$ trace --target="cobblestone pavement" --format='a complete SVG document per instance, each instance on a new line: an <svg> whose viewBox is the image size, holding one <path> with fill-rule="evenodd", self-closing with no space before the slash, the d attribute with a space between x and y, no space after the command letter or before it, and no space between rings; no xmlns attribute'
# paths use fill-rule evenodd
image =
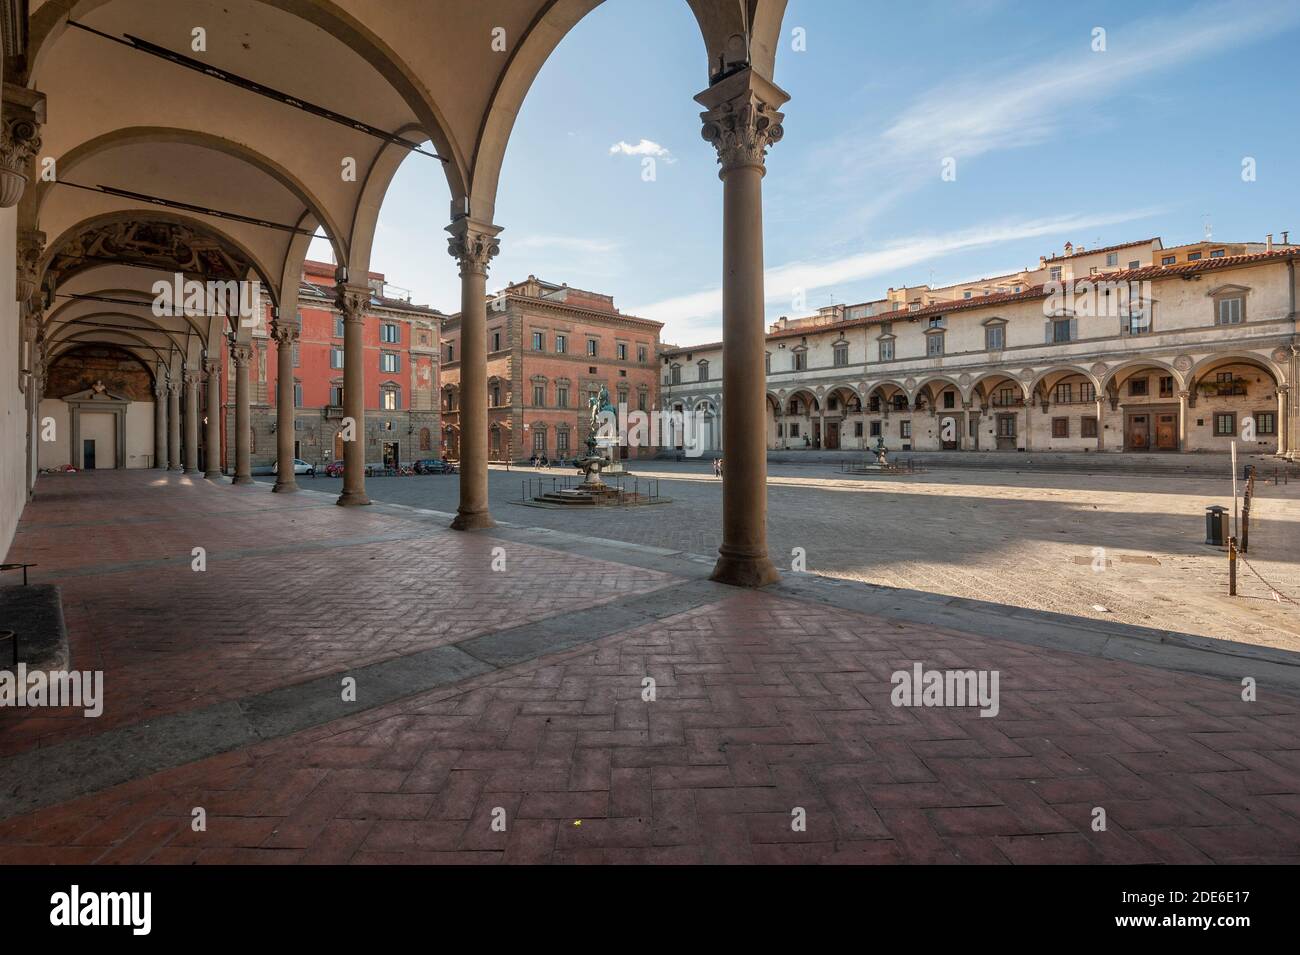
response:
<svg viewBox="0 0 1300 955"><path fill-rule="evenodd" d="M38 751L0 750L0 774L35 755L56 763L74 747L80 794L15 815L9 806L22 782L0 786L0 862L354 862L1300 862L1300 698L1265 690L1246 703L1238 683L895 620L767 592L747 592L510 541L505 549L521 576L494 574L483 560L504 537L456 534L418 516L322 506L317 495L274 496L268 490L108 473L43 486L20 531L18 550L68 590L74 666L103 665L107 684L155 688L143 710L119 693L83 736L42 736ZM584 618L609 620L608 634L300 729L263 732L260 740L154 771L130 769L140 753L119 748L121 731L199 713L233 671L250 686L299 687L313 665L346 674L378 651L413 661L430 645L550 612L559 631L602 586L624 588ZM917 663L929 669L998 671L998 713L986 719L973 707L892 706L893 675ZM254 530L209 552L210 568L262 547L256 574L209 578L188 569L190 542L235 525ZM657 588L665 599L698 605L634 617ZM113 760L130 764L121 782L96 786ZM177 750L203 742L182 727L167 744ZM182 681L190 699L158 698L172 681ZM408 643L395 646L391 621L403 616ZM318 627L293 629L293 618L318 613ZM81 544L57 527L82 521ZM186 588L213 588L203 599L185 597ZM206 829L193 827L195 808L204 809ZM391 559L371 553L381 535ZM16 732L6 712L0 740ZM132 559L99 545L116 541ZM337 655L317 659L322 640ZM132 540L132 526L154 543Z"/></svg>
<svg viewBox="0 0 1300 955"><path fill-rule="evenodd" d="M841 475L833 466L774 465L770 467L769 540L774 561L789 569L795 547L805 550L808 570L837 577L1300 651L1300 602L1300 529L1300 482L1276 487L1259 482L1250 530L1250 563L1264 579L1239 566L1239 598L1229 598L1226 551L1204 545L1204 508L1212 504L1231 505L1231 482L1182 477L938 470L903 478ZM713 556L720 542L720 485L707 462L651 462L636 464L639 479L656 478L672 504L607 512L573 512L514 506L528 477L561 478L568 472L493 469L490 480L493 512L501 520ZM372 478L366 486L374 499L452 512L456 510L457 477ZM336 490L341 481L302 478L303 487Z"/></svg>

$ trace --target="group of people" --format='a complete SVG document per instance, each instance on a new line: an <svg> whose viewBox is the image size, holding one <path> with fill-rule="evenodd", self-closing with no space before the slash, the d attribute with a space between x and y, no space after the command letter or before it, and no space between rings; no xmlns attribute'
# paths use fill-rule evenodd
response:
<svg viewBox="0 0 1300 955"><path fill-rule="evenodd" d="M544 468L553 466L554 463L544 454L534 454L530 460L531 466L535 468Z"/></svg>

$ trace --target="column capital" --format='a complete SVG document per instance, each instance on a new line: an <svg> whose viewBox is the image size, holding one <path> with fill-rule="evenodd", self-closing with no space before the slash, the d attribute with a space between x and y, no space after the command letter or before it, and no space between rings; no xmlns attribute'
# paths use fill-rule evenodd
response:
<svg viewBox="0 0 1300 955"><path fill-rule="evenodd" d="M300 329L296 323L278 322L272 324L271 333L271 337L275 340L278 345L282 346L287 344L291 345L299 340L301 334Z"/></svg>
<svg viewBox="0 0 1300 955"><path fill-rule="evenodd" d="M1275 388L1276 393L1281 394L1288 394L1292 387L1288 384L1278 384Z"/></svg>
<svg viewBox="0 0 1300 955"><path fill-rule="evenodd" d="M721 167L720 176L736 168L749 167L764 169L767 149L782 139L784 114L779 109L789 98L788 94L750 68L746 68L723 79L694 98L707 110L701 113L702 137L716 148Z"/></svg>
<svg viewBox="0 0 1300 955"><path fill-rule="evenodd" d="M501 251L498 236L503 228L464 216L453 221L446 229L450 234L448 253L458 261L461 275L474 274L487 274L491 259Z"/></svg>
<svg viewBox="0 0 1300 955"><path fill-rule="evenodd" d="M200 374L198 368L189 368L187 367L183 373L183 383L187 388L196 387L200 382Z"/></svg>
<svg viewBox="0 0 1300 955"><path fill-rule="evenodd" d="M236 343L230 345L230 351L232 360L237 367L246 367L251 363L253 352L251 345L244 343Z"/></svg>
<svg viewBox="0 0 1300 955"><path fill-rule="evenodd" d="M180 379L173 379L169 378L166 386L168 395L179 395L182 389L182 385Z"/></svg>
<svg viewBox="0 0 1300 955"><path fill-rule="evenodd" d="M25 305L34 305L39 292L38 275L39 262L45 250L46 238L45 233L35 230L20 230L17 237L17 275L16 300Z"/></svg>
<svg viewBox="0 0 1300 955"><path fill-rule="evenodd" d="M221 367L221 363L220 359L213 357L208 357L203 360L203 370L210 376L220 375Z"/></svg>
<svg viewBox="0 0 1300 955"><path fill-rule="evenodd" d="M0 207L9 208L18 204L32 176L32 163L41 147L40 128L45 120L45 94L15 84L4 82L2 104L0 108Z"/></svg>
<svg viewBox="0 0 1300 955"><path fill-rule="evenodd" d="M153 393L160 398L166 395L168 390L165 373L160 373L155 376L153 389Z"/></svg>
<svg viewBox="0 0 1300 955"><path fill-rule="evenodd" d="M370 304L372 293L368 286L359 286L340 283L335 286L335 304L342 314L345 322L353 322L362 323Z"/></svg>

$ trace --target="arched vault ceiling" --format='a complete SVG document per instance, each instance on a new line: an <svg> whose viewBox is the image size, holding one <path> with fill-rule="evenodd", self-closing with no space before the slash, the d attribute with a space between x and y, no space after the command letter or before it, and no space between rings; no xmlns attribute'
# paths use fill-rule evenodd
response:
<svg viewBox="0 0 1300 955"><path fill-rule="evenodd" d="M417 142L427 138L447 161L418 157L445 170L453 201L472 196L470 215L491 221L501 160L516 115L538 71L564 36L602 0L32 0L32 44L27 81L47 95L49 121L42 131L44 155L65 156L90 141L128 127L157 127L210 132L266 158L268 165L290 171L318 203L321 215L348 233L338 239L353 268L367 265L349 252L355 231L367 246L377 203L365 184L388 180L384 162L375 178L370 171L385 148L382 140L65 25L70 17L109 34L135 36L386 130ZM787 0L685 0L695 14L704 44L700 85L749 61L770 80ZM206 31L206 51L191 50L191 32L198 26ZM352 182L341 174L344 159L355 159L358 177ZM51 233L43 221L27 224Z"/></svg>

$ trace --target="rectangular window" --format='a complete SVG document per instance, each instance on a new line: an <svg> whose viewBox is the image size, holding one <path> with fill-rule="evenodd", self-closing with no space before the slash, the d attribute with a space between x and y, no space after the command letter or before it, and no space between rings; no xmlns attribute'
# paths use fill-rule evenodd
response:
<svg viewBox="0 0 1300 955"><path fill-rule="evenodd" d="M567 429L557 430L557 443L556 447L558 452L567 452L569 449L569 438L570 434Z"/></svg>
<svg viewBox="0 0 1300 955"><path fill-rule="evenodd" d="M386 343L400 343L400 326L392 323L382 323L380 327L381 333L381 342Z"/></svg>
<svg viewBox="0 0 1300 955"><path fill-rule="evenodd" d="M771 357L770 353L765 353L765 374L771 374Z"/></svg>
<svg viewBox="0 0 1300 955"><path fill-rule="evenodd" d="M1218 250L1214 250L1210 252L1210 257L1213 258L1225 257L1225 250L1220 249Z"/></svg>
<svg viewBox="0 0 1300 955"><path fill-rule="evenodd" d="M709 376L709 363L706 361L700 361L697 366L698 370L698 380L703 382L708 380Z"/></svg>
<svg viewBox="0 0 1300 955"><path fill-rule="evenodd" d="M952 391L945 391L943 394L943 407L946 409L955 409L956 405L956 393Z"/></svg>
<svg viewBox="0 0 1300 955"><path fill-rule="evenodd" d="M669 383L673 385L677 385L681 383L681 368L677 364L670 367L670 378Z"/></svg>
<svg viewBox="0 0 1300 955"><path fill-rule="evenodd" d="M1187 262L1196 261L1202 259L1202 253L1199 251L1195 252L1192 252L1187 255Z"/></svg>
<svg viewBox="0 0 1300 955"><path fill-rule="evenodd" d="M1129 380L1129 395L1132 397L1143 397L1149 395L1148 384L1148 379L1144 378L1137 378Z"/></svg>
<svg viewBox="0 0 1300 955"><path fill-rule="evenodd" d="M396 410L400 409L400 397L398 391L391 389L385 389L381 391L382 408L385 410Z"/></svg>
<svg viewBox="0 0 1300 955"><path fill-rule="evenodd" d="M1214 434L1217 436L1233 436L1236 432L1235 421L1236 417L1235 413L1219 413L1214 416Z"/></svg>
<svg viewBox="0 0 1300 955"><path fill-rule="evenodd" d="M884 340L879 342L879 361L886 362L894 360L894 340Z"/></svg>
<svg viewBox="0 0 1300 955"><path fill-rule="evenodd" d="M640 345L637 348L637 361L640 363L645 363L647 359L647 350L646 346Z"/></svg>
<svg viewBox="0 0 1300 955"><path fill-rule="evenodd" d="M1052 438L1069 438L1069 418L1064 417L1052 418Z"/></svg>
<svg viewBox="0 0 1300 955"><path fill-rule="evenodd" d="M1066 343L1071 341L1071 321L1067 319L1053 321L1052 326L1052 343Z"/></svg>
<svg viewBox="0 0 1300 955"><path fill-rule="evenodd" d="M900 424L900 437L904 439L910 439L912 435L911 422L909 421L902 421Z"/></svg>
<svg viewBox="0 0 1300 955"><path fill-rule="evenodd" d="M1095 401L1096 397L1095 392L1095 386L1090 382L1084 382L1080 384L1079 395L1079 400L1083 402Z"/></svg>
<svg viewBox="0 0 1300 955"><path fill-rule="evenodd" d="M540 384L533 385L533 405L536 407L541 407L545 405L545 386Z"/></svg>
<svg viewBox="0 0 1300 955"><path fill-rule="evenodd" d="M381 371L387 373L397 373L399 370L399 355L394 352L383 352L381 355Z"/></svg>
<svg viewBox="0 0 1300 955"><path fill-rule="evenodd" d="M455 361L455 346L449 343L447 347L447 356L446 361L450 363Z"/></svg>
<svg viewBox="0 0 1300 955"><path fill-rule="evenodd" d="M563 354L567 352L567 335L557 334L555 337L555 350L557 354Z"/></svg>
<svg viewBox="0 0 1300 955"><path fill-rule="evenodd" d="M616 343L616 349L617 359L621 361L626 361L628 352L626 343Z"/></svg>
<svg viewBox="0 0 1300 955"><path fill-rule="evenodd" d="M944 353L944 333L935 333L927 336L927 357L933 357L942 356Z"/></svg>
<svg viewBox="0 0 1300 955"><path fill-rule="evenodd" d="M546 442L546 434L544 430L536 428L533 432L533 450L536 452L545 452L547 447Z"/></svg>
<svg viewBox="0 0 1300 955"><path fill-rule="evenodd" d="M597 357L598 353L598 342L594 339L588 339L587 344L587 353L588 357Z"/></svg>
<svg viewBox="0 0 1300 955"><path fill-rule="evenodd" d="M793 352L793 369L797 371L806 370L806 353L801 351Z"/></svg>
<svg viewBox="0 0 1300 955"><path fill-rule="evenodd" d="M532 349L535 351L542 351L544 347L543 342L543 333L539 331L534 331L532 334Z"/></svg>
<svg viewBox="0 0 1300 955"><path fill-rule="evenodd" d="M294 388L294 395L293 399L295 408L301 408L303 405L303 387L301 383L295 381Z"/></svg>
<svg viewBox="0 0 1300 955"><path fill-rule="evenodd" d="M330 365L331 369L342 369L344 366L344 351L342 347L336 346L331 346L331 352Z"/></svg>
<svg viewBox="0 0 1300 955"><path fill-rule="evenodd" d="M1049 274L1050 280L1054 282L1059 282L1062 277L1062 267L1058 266L1050 267Z"/></svg>
<svg viewBox="0 0 1300 955"><path fill-rule="evenodd" d="M854 437L861 438L863 435L863 423L860 421L854 423Z"/></svg>
<svg viewBox="0 0 1300 955"><path fill-rule="evenodd" d="M870 437L876 438L881 436L882 431L881 428L882 423L879 421L872 421L870 424Z"/></svg>
<svg viewBox="0 0 1300 955"><path fill-rule="evenodd" d="M1243 307L1243 298L1226 298L1218 301L1217 308L1216 324L1221 325L1237 324L1242 322Z"/></svg>
<svg viewBox="0 0 1300 955"><path fill-rule="evenodd" d="M344 338L344 319L341 315L334 318L334 337L339 338Z"/></svg>
<svg viewBox="0 0 1300 955"><path fill-rule="evenodd" d="M1159 379L1159 396L1163 398L1169 398L1174 396L1174 381L1172 376L1161 376Z"/></svg>
<svg viewBox="0 0 1300 955"><path fill-rule="evenodd" d="M569 390L567 386L557 386L556 393L557 407L562 408L568 408L568 396Z"/></svg>
<svg viewBox="0 0 1300 955"><path fill-rule="evenodd" d="M1128 263L1128 267L1130 270L1137 269L1141 267L1140 260L1133 260Z"/></svg>
<svg viewBox="0 0 1300 955"><path fill-rule="evenodd" d="M841 367L848 365L848 348L847 344L841 345L837 344L834 349L834 366Z"/></svg>
<svg viewBox="0 0 1300 955"><path fill-rule="evenodd" d="M1152 329L1149 309L1142 307L1134 307L1121 319L1121 335L1135 336L1149 333Z"/></svg>
<svg viewBox="0 0 1300 955"><path fill-rule="evenodd" d="M1087 438L1093 438L1097 437L1097 419L1094 417L1084 417L1080 419L1081 430L1080 430L1081 436Z"/></svg>
<svg viewBox="0 0 1300 955"><path fill-rule="evenodd" d="M1106 260L1106 266L1118 266L1118 253L1112 253L1107 253Z"/></svg>
<svg viewBox="0 0 1300 955"><path fill-rule="evenodd" d="M790 433L790 437L797 438L800 434L800 428L799 423L793 422L789 424Z"/></svg>
<svg viewBox="0 0 1300 955"><path fill-rule="evenodd" d="M343 390L341 386L331 386L330 391L330 406L339 407L343 404Z"/></svg>
<svg viewBox="0 0 1300 955"><path fill-rule="evenodd" d="M499 385L493 385L491 389L491 404L494 408L500 406L501 402L501 391Z"/></svg>
<svg viewBox="0 0 1300 955"><path fill-rule="evenodd" d="M1067 404L1073 402L1073 385L1070 383L1061 383L1056 386L1055 391L1055 402L1059 404Z"/></svg>
<svg viewBox="0 0 1300 955"><path fill-rule="evenodd" d="M299 343L295 342L291 345L292 365L294 367L300 367L300 350Z"/></svg>
<svg viewBox="0 0 1300 955"><path fill-rule="evenodd" d="M1276 434L1276 420L1274 412L1265 411L1255 414L1256 428L1256 433L1260 435L1272 435Z"/></svg>
<svg viewBox="0 0 1300 955"><path fill-rule="evenodd" d="M986 350L993 351L1003 350L1004 346L1005 327L1001 325L992 325L986 327L985 331L986 341Z"/></svg>
<svg viewBox="0 0 1300 955"><path fill-rule="evenodd" d="M1163 256L1161 260L1162 266L1167 266L1176 264L1176 255L1170 255L1168 256Z"/></svg>
<svg viewBox="0 0 1300 955"><path fill-rule="evenodd" d="M495 352L501 350L501 334L498 330L491 333L491 351Z"/></svg>
<svg viewBox="0 0 1300 955"><path fill-rule="evenodd" d="M1012 438L1016 437L1016 419L1014 415L1007 414L997 416L997 424L996 428L998 437L1007 438Z"/></svg>

